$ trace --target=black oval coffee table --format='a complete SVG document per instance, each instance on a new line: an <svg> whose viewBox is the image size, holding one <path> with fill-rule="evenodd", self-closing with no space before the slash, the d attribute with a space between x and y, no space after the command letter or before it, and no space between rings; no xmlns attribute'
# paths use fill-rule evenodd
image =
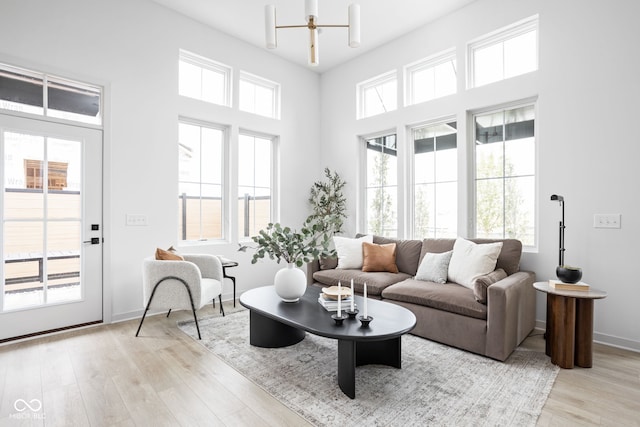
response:
<svg viewBox="0 0 640 427"><path fill-rule="evenodd" d="M317 301L321 288L313 286L308 287L305 293L297 303L285 303L277 295L273 286L266 286L247 291L241 295L239 303L250 310L250 344L259 347L273 348L289 346L297 343L304 339L306 332L321 336L338 340L338 381L340 389L351 398L355 398L355 367L369 364L381 364L401 368L401 336L414 328L417 320L412 312L397 305L378 300L368 299L368 315L374 318L368 327L363 327L357 319L346 319L339 327L330 316L335 313L325 310ZM355 295L355 302L362 311L363 298Z"/></svg>

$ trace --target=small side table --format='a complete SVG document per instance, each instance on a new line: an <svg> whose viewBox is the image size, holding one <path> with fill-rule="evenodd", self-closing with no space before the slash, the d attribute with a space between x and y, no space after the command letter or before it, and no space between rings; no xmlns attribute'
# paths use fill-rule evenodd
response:
<svg viewBox="0 0 640 427"><path fill-rule="evenodd" d="M227 268L237 267L239 265L238 262L219 256L222 265L223 271L223 278L228 278L232 281L233 285L233 306L236 307L236 280L234 276L230 276L227 272Z"/></svg>
<svg viewBox="0 0 640 427"><path fill-rule="evenodd" d="M546 322L546 354L550 357L553 364L569 369L575 365L586 368L592 367L593 321L593 304L595 299L601 299L607 296L606 292L592 288L588 291L574 291L562 290L551 287L548 282L537 282L533 285L536 290L547 293Z"/></svg>

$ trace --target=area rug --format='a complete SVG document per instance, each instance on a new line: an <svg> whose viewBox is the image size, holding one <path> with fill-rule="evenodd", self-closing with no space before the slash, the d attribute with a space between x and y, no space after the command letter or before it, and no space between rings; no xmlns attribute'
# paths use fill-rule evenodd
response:
<svg viewBox="0 0 640 427"><path fill-rule="evenodd" d="M199 320L203 345L238 371L313 424L319 426L406 426L410 425L457 426L534 426L560 369L550 363L544 353L518 349L503 363L410 335L402 336L402 369L376 365L361 366L356 369L356 398L352 400L342 393L337 384L337 341L307 333L304 340L291 347L272 349L254 347L249 344L249 311L245 310L222 317L216 316ZM196 326L192 321L179 323L179 328L192 337L197 338Z"/></svg>

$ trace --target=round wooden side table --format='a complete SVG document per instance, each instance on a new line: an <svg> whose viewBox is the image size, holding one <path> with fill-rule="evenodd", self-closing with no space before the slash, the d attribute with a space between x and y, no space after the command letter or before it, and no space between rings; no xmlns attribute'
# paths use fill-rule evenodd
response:
<svg viewBox="0 0 640 427"><path fill-rule="evenodd" d="M546 353L551 359L552 363L563 368L573 368L575 364L580 367L588 368L592 366L593 320L593 305L595 299L601 299L607 296L607 292L590 287L588 291L579 290L579 291L556 289L547 282L537 282L533 285L536 290L547 293L546 328L545 338L546 342Z"/></svg>

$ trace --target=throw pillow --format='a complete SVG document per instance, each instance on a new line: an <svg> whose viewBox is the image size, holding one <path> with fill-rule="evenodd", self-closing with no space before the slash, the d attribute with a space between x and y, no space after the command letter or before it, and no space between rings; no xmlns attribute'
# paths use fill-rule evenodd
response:
<svg viewBox="0 0 640 427"><path fill-rule="evenodd" d="M334 244L338 257L337 269L361 269L363 264L363 251L362 246L363 242L372 243L373 239L373 235L367 235L356 239L337 236L333 237Z"/></svg>
<svg viewBox="0 0 640 427"><path fill-rule="evenodd" d="M483 304L487 304L487 288L493 284L507 277L506 272L502 269L498 269L488 274L477 277L473 283L473 288L475 299L479 302Z"/></svg>
<svg viewBox="0 0 640 427"><path fill-rule="evenodd" d="M426 253L417 271L415 278L417 280L434 282L443 284L447 282L449 264L453 253L452 251L441 253Z"/></svg>
<svg viewBox="0 0 640 427"><path fill-rule="evenodd" d="M157 247L155 254L155 259L158 260L180 260L180 261L184 260L184 258L173 251L169 251L158 248Z"/></svg>
<svg viewBox="0 0 640 427"><path fill-rule="evenodd" d="M385 272L398 273L398 268L396 264L396 244L394 243L380 245L371 243L363 242L363 262L362 271L369 272Z"/></svg>
<svg viewBox="0 0 640 427"><path fill-rule="evenodd" d="M453 253L449 264L448 275L448 281L453 282L472 289L475 278L489 273L495 270L496 263L502 247L502 242L483 244L478 244L462 238L457 238L454 244Z"/></svg>

